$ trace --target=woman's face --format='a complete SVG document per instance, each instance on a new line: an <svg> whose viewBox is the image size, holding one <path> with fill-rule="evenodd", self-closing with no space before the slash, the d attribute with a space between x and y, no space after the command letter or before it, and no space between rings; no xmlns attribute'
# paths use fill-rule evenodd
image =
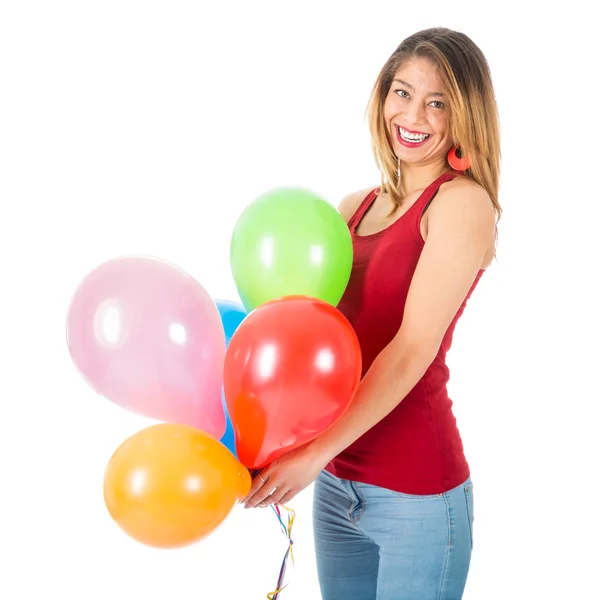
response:
<svg viewBox="0 0 600 600"><path fill-rule="evenodd" d="M445 105L442 85L435 66L426 58L412 58L401 66L396 72L384 105L383 113L396 156L404 162L411 164L429 163L445 160L445 156L452 145L448 130L448 110Z"/></svg>

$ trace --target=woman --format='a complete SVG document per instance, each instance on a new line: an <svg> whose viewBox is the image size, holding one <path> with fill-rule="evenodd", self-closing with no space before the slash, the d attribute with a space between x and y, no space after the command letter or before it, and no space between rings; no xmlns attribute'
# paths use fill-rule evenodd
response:
<svg viewBox="0 0 600 600"><path fill-rule="evenodd" d="M451 600L462 598L472 552L473 494L470 472L446 387L449 376L445 361L455 326L477 282L495 257L496 225L501 213L498 197L500 151L497 109L488 65L481 51L466 35L443 27L420 31L405 40L386 62L375 84L368 107L374 155L383 177L379 187L350 194L339 206L353 237L354 263L349 285L338 307L346 315L358 335L364 360L363 377L354 401L344 415L316 440L281 457L259 473L245 502L247 507L285 503L315 480L314 526L319 578L323 600Z"/></svg>

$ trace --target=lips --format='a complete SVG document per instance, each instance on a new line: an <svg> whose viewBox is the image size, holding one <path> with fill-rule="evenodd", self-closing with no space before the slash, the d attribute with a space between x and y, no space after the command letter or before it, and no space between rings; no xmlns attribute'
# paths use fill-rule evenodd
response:
<svg viewBox="0 0 600 600"><path fill-rule="evenodd" d="M397 141L405 147L414 148L422 146L432 135L423 132L412 131L400 126L395 125L396 135ZM416 139L410 139L414 137Z"/></svg>

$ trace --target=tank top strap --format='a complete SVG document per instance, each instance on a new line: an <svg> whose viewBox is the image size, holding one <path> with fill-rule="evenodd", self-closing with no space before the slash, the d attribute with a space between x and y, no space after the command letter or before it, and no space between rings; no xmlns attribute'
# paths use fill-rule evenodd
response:
<svg viewBox="0 0 600 600"><path fill-rule="evenodd" d="M353 235L357 226L360 222L367 211L371 206L379 193L380 189L378 186L368 193L356 210L350 219L348 223L348 228Z"/></svg>
<svg viewBox="0 0 600 600"><path fill-rule="evenodd" d="M437 193L442 184L452 180L457 176L457 173L449 172L445 172L428 186L422 193L413 207L411 222L411 227L420 240L422 239L421 228L421 222L424 214Z"/></svg>
<svg viewBox="0 0 600 600"><path fill-rule="evenodd" d="M422 215L427 207L438 191L440 186L444 183L453 179L457 176L457 173L449 172L445 172L428 186L422 193L410 210L413 214L417 216L416 223L420 223ZM358 225L362 220L364 216L375 200L380 192L380 188L376 187L368 193L348 222L348 228L353 235Z"/></svg>
<svg viewBox="0 0 600 600"><path fill-rule="evenodd" d="M435 180L424 190L419 198L415 203L418 207L417 212L419 220L420 220L425 210L438 192L441 185L453 179L457 176L457 173L449 172L445 172Z"/></svg>

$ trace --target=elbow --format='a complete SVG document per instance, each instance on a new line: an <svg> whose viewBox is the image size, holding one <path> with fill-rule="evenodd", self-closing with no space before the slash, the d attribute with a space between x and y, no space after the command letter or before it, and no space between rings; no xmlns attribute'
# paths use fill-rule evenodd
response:
<svg viewBox="0 0 600 600"><path fill-rule="evenodd" d="M423 375L435 359L439 351L441 341L421 337L417 338L410 338L399 332L389 346L390 352L404 365L410 365L411 369L417 371Z"/></svg>

